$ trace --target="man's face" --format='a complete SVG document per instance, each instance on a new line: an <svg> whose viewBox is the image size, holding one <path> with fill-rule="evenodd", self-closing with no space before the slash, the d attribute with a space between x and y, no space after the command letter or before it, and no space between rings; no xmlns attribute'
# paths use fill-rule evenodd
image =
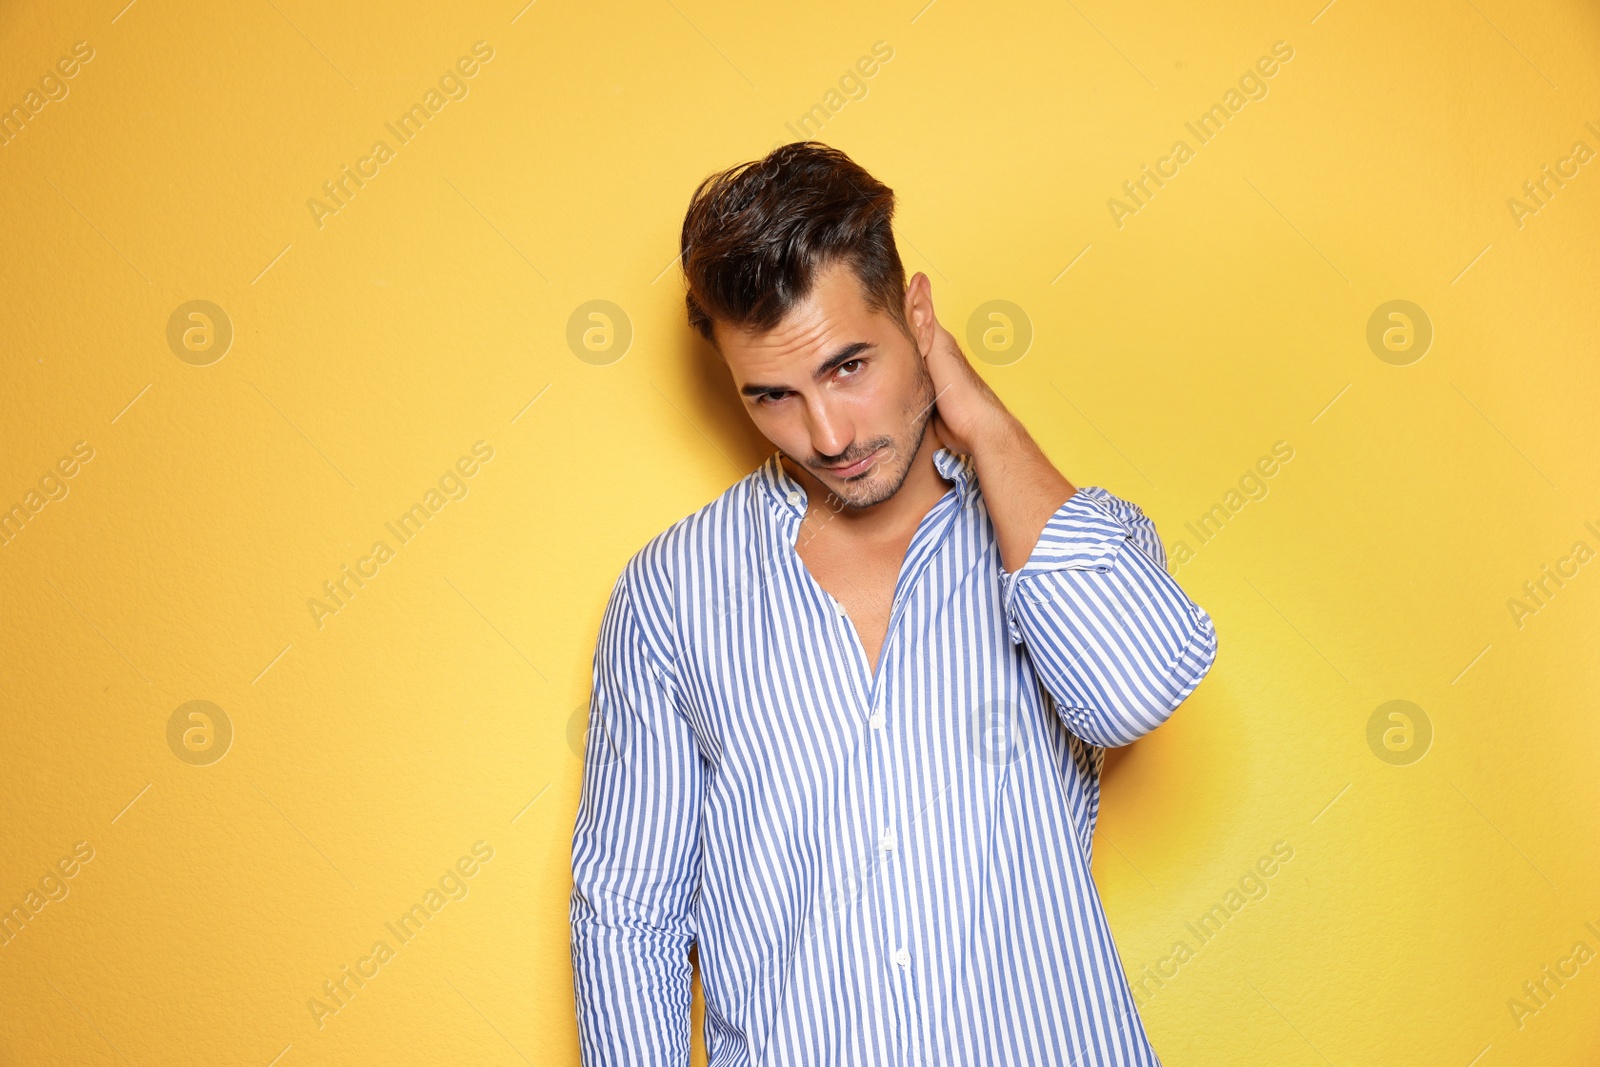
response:
<svg viewBox="0 0 1600 1067"><path fill-rule="evenodd" d="M772 330L758 335L717 323L714 328L720 349L753 422L769 441L853 508L866 508L892 497L904 481L934 411L934 387L919 349L886 312L869 309L855 273L847 262L837 261L817 273L811 293Z"/></svg>

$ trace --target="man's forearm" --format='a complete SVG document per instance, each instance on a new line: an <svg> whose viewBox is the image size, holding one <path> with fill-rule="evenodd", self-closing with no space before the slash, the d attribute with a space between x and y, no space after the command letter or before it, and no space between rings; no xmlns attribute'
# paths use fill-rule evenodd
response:
<svg viewBox="0 0 1600 1067"><path fill-rule="evenodd" d="M1048 520L1077 490L1054 466L1018 419L1006 412L995 419L990 429L973 441L974 464L985 501L994 526L1004 568L1010 573L1019 570L1031 555Z"/></svg>

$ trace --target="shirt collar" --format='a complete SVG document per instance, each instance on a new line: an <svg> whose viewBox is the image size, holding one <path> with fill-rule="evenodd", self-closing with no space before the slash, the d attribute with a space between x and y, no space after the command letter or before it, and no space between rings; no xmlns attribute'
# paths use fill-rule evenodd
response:
<svg viewBox="0 0 1600 1067"><path fill-rule="evenodd" d="M758 483L779 513L803 520L807 510L807 496L805 488L786 470L781 462L782 451L773 451L755 473ZM937 470L945 479L954 483L954 489L964 505L969 502L978 484L971 455L954 453L941 446L933 454L933 461Z"/></svg>

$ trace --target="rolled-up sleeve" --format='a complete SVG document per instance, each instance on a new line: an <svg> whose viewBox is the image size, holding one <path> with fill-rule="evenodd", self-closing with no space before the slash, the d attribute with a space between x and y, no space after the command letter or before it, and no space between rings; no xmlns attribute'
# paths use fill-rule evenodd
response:
<svg viewBox="0 0 1600 1067"><path fill-rule="evenodd" d="M1165 570L1166 555L1152 522L1134 505L1097 486L1080 487L1048 520L1030 557L1017 572L999 571L1002 607L1011 642L1022 645L1070 730L1088 742L1107 748L1126 745L1163 724L1207 674L1216 657L1217 639L1213 622Z"/></svg>
<svg viewBox="0 0 1600 1067"><path fill-rule="evenodd" d="M593 690L580 799L573 833L571 943L581 1062L585 1065L688 1065L692 973L687 953L695 939L694 904L700 880L699 829L702 771L695 736L680 708L675 685L645 641L624 574L615 587L602 619L593 666Z"/></svg>

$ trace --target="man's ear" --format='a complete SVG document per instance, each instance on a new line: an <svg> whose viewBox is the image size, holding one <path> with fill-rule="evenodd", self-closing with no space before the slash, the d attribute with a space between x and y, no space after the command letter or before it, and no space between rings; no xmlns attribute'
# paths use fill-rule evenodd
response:
<svg viewBox="0 0 1600 1067"><path fill-rule="evenodd" d="M931 295L931 282L925 273L919 271L914 274L907 287L905 302L905 316L920 354L925 358L932 348L936 331L937 322Z"/></svg>

